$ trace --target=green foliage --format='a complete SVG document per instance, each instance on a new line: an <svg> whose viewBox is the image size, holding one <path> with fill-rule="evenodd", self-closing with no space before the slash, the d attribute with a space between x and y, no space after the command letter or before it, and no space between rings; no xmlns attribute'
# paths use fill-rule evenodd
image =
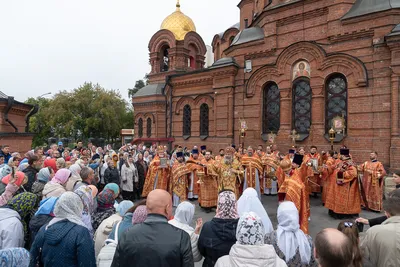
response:
<svg viewBox="0 0 400 267"><path fill-rule="evenodd" d="M137 91L138 91L142 88L149 84L148 79L148 74L145 74L145 77L143 79L139 80L136 81L135 84L134 88L129 88L128 91L128 97L131 98L135 95Z"/></svg>
<svg viewBox="0 0 400 267"><path fill-rule="evenodd" d="M90 137L102 137L108 140L114 139L118 137L122 128L133 128L133 117L132 112L125 100L123 100L119 92L115 90L107 90L96 84L86 83L72 91L61 91L55 95L52 99L27 99L32 103L37 100L40 107L39 112L31 118L31 122L30 131L37 133L34 139L33 146L46 143L48 137L65 137L85 140Z"/></svg>

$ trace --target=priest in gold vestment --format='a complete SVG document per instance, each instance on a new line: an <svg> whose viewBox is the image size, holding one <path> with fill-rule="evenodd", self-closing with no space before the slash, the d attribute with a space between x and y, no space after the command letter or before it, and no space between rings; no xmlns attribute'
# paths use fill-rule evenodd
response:
<svg viewBox="0 0 400 267"><path fill-rule="evenodd" d="M362 204L370 209L374 211L380 212L382 210L383 188L383 180L386 175L386 172L384 168L382 163L377 160L377 152L371 152L370 155L370 161L365 162L365 163L358 167L358 169L362 175L362 185L366 196L367 204L363 203Z"/></svg>
<svg viewBox="0 0 400 267"><path fill-rule="evenodd" d="M171 174L172 178L170 185L170 190L168 190L172 193L173 199L173 206L176 207L183 201L187 200L188 192L188 181L191 171L185 165L183 152L178 151L180 152L176 152L176 160L173 165L171 170Z"/></svg>
<svg viewBox="0 0 400 267"><path fill-rule="evenodd" d="M211 152L207 151L201 163L205 166L204 170L204 174L201 174L200 181L200 186L201 198L199 201L200 206L208 213L212 210L210 209L217 206L218 193L218 189L217 178L213 176L208 173L207 166L215 165L215 161L211 157Z"/></svg>
<svg viewBox="0 0 400 267"><path fill-rule="evenodd" d="M168 163L167 156L164 150L164 146L159 146L157 150L157 154L151 162L148 168L148 171L145 180L142 196L145 197L154 189L162 189L167 191L169 189L170 175L170 167Z"/></svg>

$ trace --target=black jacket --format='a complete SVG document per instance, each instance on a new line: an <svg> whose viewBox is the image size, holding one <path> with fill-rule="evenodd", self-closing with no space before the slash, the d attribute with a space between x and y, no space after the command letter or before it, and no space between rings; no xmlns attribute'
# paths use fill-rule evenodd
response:
<svg viewBox="0 0 400 267"><path fill-rule="evenodd" d="M28 176L28 181L24 186L24 188L27 190L25 191L31 192L31 189L33 184L36 180L36 176L39 171L31 166L28 166L27 168L22 171L26 174L27 178Z"/></svg>
<svg viewBox="0 0 400 267"><path fill-rule="evenodd" d="M202 267L213 267L219 258L229 254L232 245L236 243L236 230L238 222L238 219L224 219L214 218L210 221L205 223L202 228L199 238L198 243L198 248L201 254L205 258Z"/></svg>
<svg viewBox="0 0 400 267"><path fill-rule="evenodd" d="M104 177L105 184L112 183L116 183L118 186L120 183L120 178L119 173L117 168L110 168L110 167L105 170Z"/></svg>
<svg viewBox="0 0 400 267"><path fill-rule="evenodd" d="M190 238L186 232L169 224L167 220L164 216L156 214L149 214L145 222L141 224L136 224L124 233L119 241L111 267L122 267L126 266L145 267L155 266L160 267L193 267L194 263Z"/></svg>
<svg viewBox="0 0 400 267"><path fill-rule="evenodd" d="M30 246L31 246L37 234L42 226L45 225L50 222L53 218L52 216L48 215L40 214L42 215L37 215L33 216L29 223L30 237Z"/></svg>

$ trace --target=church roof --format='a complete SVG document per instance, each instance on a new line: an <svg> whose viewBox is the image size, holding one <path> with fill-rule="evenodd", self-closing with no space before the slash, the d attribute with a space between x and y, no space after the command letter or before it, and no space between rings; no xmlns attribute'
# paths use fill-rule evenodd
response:
<svg viewBox="0 0 400 267"><path fill-rule="evenodd" d="M166 18L165 18L163 22L162 21L161 29L165 29L171 31L175 36L176 40L184 40L185 35L189 32L193 31L196 32L196 28L194 23L191 18L187 16L183 13L181 12L179 0L178 0L176 6L176 11L174 12Z"/></svg>
<svg viewBox="0 0 400 267"><path fill-rule="evenodd" d="M378 12L389 10L395 8L400 8L400 0L356 0L356 1L348 13L343 16L342 19L347 19L365 15L373 13Z"/></svg>
<svg viewBox="0 0 400 267"><path fill-rule="evenodd" d="M4 98L6 99L9 97L1 91L0 92L0 98Z"/></svg>
<svg viewBox="0 0 400 267"><path fill-rule="evenodd" d="M233 65L238 66L238 65L233 57L224 57L213 63L213 65L209 68L215 68L225 66Z"/></svg>
<svg viewBox="0 0 400 267"><path fill-rule="evenodd" d="M264 31L259 27L250 27L252 28L247 28L238 33L232 42L231 46L237 45L253 41L263 39L264 37Z"/></svg>
<svg viewBox="0 0 400 267"><path fill-rule="evenodd" d="M238 29L239 31L240 27L240 22L239 22L235 24L230 27L223 32L222 32L218 34L220 38L222 38L225 32L229 30L230 29Z"/></svg>
<svg viewBox="0 0 400 267"><path fill-rule="evenodd" d="M137 91L135 95L133 97L151 96L154 95L162 95L163 92L162 91L165 86L165 83L153 83L155 84L150 84L144 87Z"/></svg>
<svg viewBox="0 0 400 267"><path fill-rule="evenodd" d="M400 22L398 25L394 27L390 34L386 35L388 36L391 36L400 35Z"/></svg>

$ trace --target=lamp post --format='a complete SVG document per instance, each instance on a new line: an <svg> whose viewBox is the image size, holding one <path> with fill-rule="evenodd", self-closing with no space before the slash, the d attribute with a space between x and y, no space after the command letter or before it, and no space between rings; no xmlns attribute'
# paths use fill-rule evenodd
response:
<svg viewBox="0 0 400 267"><path fill-rule="evenodd" d="M52 94L53 93L49 92L44 94L43 94L37 97L39 99L45 96Z"/></svg>
<svg viewBox="0 0 400 267"><path fill-rule="evenodd" d="M329 138L331 142L331 150L333 150L333 141L334 141L336 137L336 133L334 129L332 127L329 131Z"/></svg>

